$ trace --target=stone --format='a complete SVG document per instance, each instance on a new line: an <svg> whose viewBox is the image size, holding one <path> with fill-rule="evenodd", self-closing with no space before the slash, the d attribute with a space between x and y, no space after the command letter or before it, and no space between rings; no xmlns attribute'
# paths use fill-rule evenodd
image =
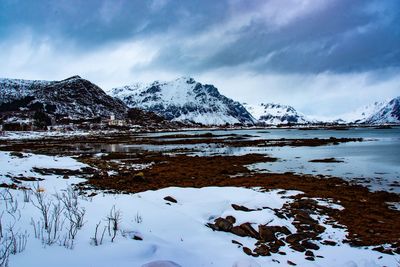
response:
<svg viewBox="0 0 400 267"><path fill-rule="evenodd" d="M177 200L170 196L166 196L168 197L164 197L164 200L174 203L177 203Z"/></svg>
<svg viewBox="0 0 400 267"><path fill-rule="evenodd" d="M237 223L236 222L236 218L232 216L228 216L227 215L226 220L233 224Z"/></svg>
<svg viewBox="0 0 400 267"><path fill-rule="evenodd" d="M137 235L134 235L133 238L135 240L142 241L143 239L143 238Z"/></svg>
<svg viewBox="0 0 400 267"><path fill-rule="evenodd" d="M306 250L304 247L299 244L291 244L290 247L291 248L296 251L301 252L305 252Z"/></svg>
<svg viewBox="0 0 400 267"><path fill-rule="evenodd" d="M309 250L308 249L305 253L306 256L314 257L315 256L313 252Z"/></svg>
<svg viewBox="0 0 400 267"><path fill-rule="evenodd" d="M259 233L252 227L250 223L244 223L240 225L240 229L241 228L246 232L247 236L253 237L254 238L259 239Z"/></svg>
<svg viewBox="0 0 400 267"><path fill-rule="evenodd" d="M252 256L253 254L250 248L246 247L243 247L243 252L247 254L248 255Z"/></svg>
<svg viewBox="0 0 400 267"><path fill-rule="evenodd" d="M323 240L325 241L321 242L322 244L332 246L336 246L337 243L335 241L329 240Z"/></svg>
<svg viewBox="0 0 400 267"><path fill-rule="evenodd" d="M19 158L23 158L25 156L20 152L10 152L10 156Z"/></svg>
<svg viewBox="0 0 400 267"><path fill-rule="evenodd" d="M297 243L307 238L307 237L308 236L303 233L297 233L289 235L285 238L286 242L287 242L291 244L293 243Z"/></svg>
<svg viewBox="0 0 400 267"><path fill-rule="evenodd" d="M270 227L263 225L259 225L258 227L260 239L267 242L272 242L276 240L277 239L275 235L275 234Z"/></svg>
<svg viewBox="0 0 400 267"><path fill-rule="evenodd" d="M269 250L267 246L265 244L261 244L261 245L257 247L253 250L254 252L255 253L261 256L269 256L271 255Z"/></svg>
<svg viewBox="0 0 400 267"><path fill-rule="evenodd" d="M327 228L321 225L317 224L315 225L314 226L314 230L318 233L323 233L326 229Z"/></svg>
<svg viewBox="0 0 400 267"><path fill-rule="evenodd" d="M234 226L233 228L232 226L231 232L236 235L239 236L243 237L247 236L247 234L245 230L244 230L239 226Z"/></svg>
<svg viewBox="0 0 400 267"><path fill-rule="evenodd" d="M305 247L306 249L319 250L320 248L319 246L314 243L312 243L312 242L308 240L305 240L301 242L301 245Z"/></svg>
<svg viewBox="0 0 400 267"><path fill-rule="evenodd" d="M294 266L298 265L297 264L289 260L287 260L288 265Z"/></svg>
<svg viewBox="0 0 400 267"><path fill-rule="evenodd" d="M214 224L217 228L217 229L221 231L230 232L233 226L232 223L225 219L221 218L217 218L216 220L215 218Z"/></svg>
<svg viewBox="0 0 400 267"><path fill-rule="evenodd" d="M255 211L252 209L250 209L244 206L239 205L235 204L233 204L231 205L234 210L244 211L246 212Z"/></svg>

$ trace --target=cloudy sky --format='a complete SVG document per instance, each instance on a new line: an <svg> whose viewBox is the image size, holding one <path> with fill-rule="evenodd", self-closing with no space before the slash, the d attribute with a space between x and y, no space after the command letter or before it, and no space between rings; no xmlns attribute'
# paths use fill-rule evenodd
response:
<svg viewBox="0 0 400 267"><path fill-rule="evenodd" d="M323 117L337 116L369 103L400 95L400 0L193 0L4 0L0 0L0 77L57 80L77 74L92 81L105 89L140 81L169 80L182 76L190 76L201 82L214 84L226 95L237 100L254 104L261 102L276 102L292 105L303 113Z"/></svg>

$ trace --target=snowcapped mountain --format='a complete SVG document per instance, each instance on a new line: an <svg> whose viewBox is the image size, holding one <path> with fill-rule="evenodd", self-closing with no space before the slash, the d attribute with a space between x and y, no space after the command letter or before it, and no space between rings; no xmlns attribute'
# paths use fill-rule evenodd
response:
<svg viewBox="0 0 400 267"><path fill-rule="evenodd" d="M312 122L312 121L308 119L302 114L296 111L293 107L286 105L277 104L271 103L267 103L265 104L263 103L259 105L252 105L244 104L245 108L257 119L259 120L259 122L271 125L286 124L290 123L295 124L306 124Z"/></svg>
<svg viewBox="0 0 400 267"><path fill-rule="evenodd" d="M77 76L59 81L45 81L31 80L9 79L0 79L0 111L5 112L32 111L42 109L47 112L61 116L67 116L71 118L84 118L105 117L114 114L118 117L123 116L126 111L126 106L120 101L109 96L100 88L89 81Z"/></svg>
<svg viewBox="0 0 400 267"><path fill-rule="evenodd" d="M248 111L239 103L220 94L217 88L212 85L202 84L196 81L192 78L180 78L167 82L156 81L149 84L143 84L139 83L127 86L112 89L109 93L114 97L118 98L124 102L127 106L151 111L169 120L176 121L200 123L206 125L215 125L234 124L238 123L245 124L254 124L256 121Z"/></svg>
<svg viewBox="0 0 400 267"><path fill-rule="evenodd" d="M375 124L396 123L400 123L400 97L397 97L383 104L380 108L376 110L362 121L363 122L369 124Z"/></svg>
<svg viewBox="0 0 400 267"><path fill-rule="evenodd" d="M366 121L371 116L376 113L388 103L388 101L382 101L380 102L375 102L371 104L367 105L356 110L354 112L348 113L342 116L342 119L347 122L351 122L362 123Z"/></svg>

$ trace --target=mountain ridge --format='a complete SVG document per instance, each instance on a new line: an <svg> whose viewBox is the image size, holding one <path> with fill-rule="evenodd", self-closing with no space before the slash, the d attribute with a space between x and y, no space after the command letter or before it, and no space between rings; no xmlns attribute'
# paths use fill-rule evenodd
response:
<svg viewBox="0 0 400 267"><path fill-rule="evenodd" d="M315 122L315 121L309 119L303 114L299 112L292 106L274 103L263 103L256 105L250 105L245 103L244 105L249 111L258 121L259 123L264 124L270 125L289 124L307 124Z"/></svg>
<svg viewBox="0 0 400 267"><path fill-rule="evenodd" d="M109 95L121 99L129 108L139 108L156 113L156 114L164 117L169 120L175 121L199 123L205 125L245 124L254 124L256 121L252 116L240 103L229 98L221 94L215 86L198 82L189 77L182 77L171 81L156 81L147 84L139 83L132 84L128 86L119 87L109 90Z"/></svg>
<svg viewBox="0 0 400 267"><path fill-rule="evenodd" d="M57 81L26 80L20 79L0 79L0 110L4 112L11 111L15 112L42 109L49 113L72 118L83 118L106 117L113 115L119 117L123 117L127 107L120 101L106 94L101 88L87 80L76 75L63 80Z"/></svg>

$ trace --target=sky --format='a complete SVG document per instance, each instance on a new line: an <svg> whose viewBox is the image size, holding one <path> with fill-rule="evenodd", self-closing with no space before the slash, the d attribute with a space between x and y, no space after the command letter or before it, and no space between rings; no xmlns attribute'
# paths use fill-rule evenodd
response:
<svg viewBox="0 0 400 267"><path fill-rule="evenodd" d="M74 75L79 75L97 84L105 90L138 82L150 82L156 80L172 80L182 76L189 76L202 83L214 84L223 94L238 101L253 104L272 102L291 105L303 113L320 118L329 118L345 114L367 104L388 99L400 95L400 0L178 0L0 0L0 77L30 79L60 80Z"/></svg>

